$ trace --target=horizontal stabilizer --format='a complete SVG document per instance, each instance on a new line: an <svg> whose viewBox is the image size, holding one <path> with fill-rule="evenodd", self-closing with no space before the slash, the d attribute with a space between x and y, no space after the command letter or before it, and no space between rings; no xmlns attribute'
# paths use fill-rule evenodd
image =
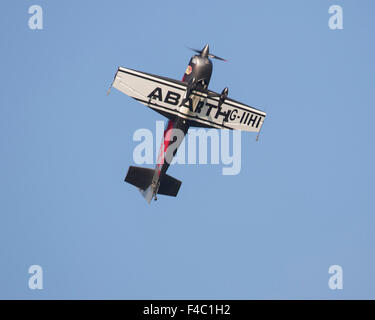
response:
<svg viewBox="0 0 375 320"><path fill-rule="evenodd" d="M158 190L158 194L166 195L176 197L178 193L179 189L181 185L181 181L174 178L166 174L162 177L162 179Z"/></svg>
<svg viewBox="0 0 375 320"><path fill-rule="evenodd" d="M126 175L125 181L137 187L142 190L145 190L151 185L153 177L155 171L153 169L140 167L130 166L128 170L127 177Z"/></svg>
<svg viewBox="0 0 375 320"><path fill-rule="evenodd" d="M127 174L125 178L125 181L135 186L140 190L146 201L150 203L156 192L156 187L152 184L153 178L156 172L154 169L130 166ZM178 193L179 189L181 185L181 181L174 178L166 174L161 176L160 184L157 193L159 194L176 197Z"/></svg>

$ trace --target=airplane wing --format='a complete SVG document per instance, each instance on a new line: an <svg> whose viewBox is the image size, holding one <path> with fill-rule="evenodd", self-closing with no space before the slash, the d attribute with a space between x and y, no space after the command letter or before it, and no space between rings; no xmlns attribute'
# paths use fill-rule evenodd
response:
<svg viewBox="0 0 375 320"><path fill-rule="evenodd" d="M223 103L219 108L219 94L209 91L205 92L193 91L191 96L185 104L181 105L186 93L187 85L185 82L125 68L120 67L117 71L112 85L113 87L169 118L178 116L187 120L191 126L195 126L211 128L221 128L259 132L263 124L266 113L241 103L227 97Z"/></svg>

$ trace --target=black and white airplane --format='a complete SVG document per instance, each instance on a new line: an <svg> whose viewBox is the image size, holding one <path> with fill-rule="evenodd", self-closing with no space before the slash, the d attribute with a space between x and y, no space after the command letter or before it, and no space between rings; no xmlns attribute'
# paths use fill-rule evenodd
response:
<svg viewBox="0 0 375 320"><path fill-rule="evenodd" d="M225 60L210 53L208 44L201 50L192 49L198 54L192 56L183 77L182 81L172 79L121 67L116 72L112 86L168 118L168 122L164 134L157 163L155 169L130 166L125 181L139 188L145 198L149 204L153 197L157 201L157 194L172 196L176 197L182 182L170 176L166 172L181 142L175 138L173 132L179 129L185 136L191 126L197 127L240 130L254 132L260 132L266 113L232 99L228 98L228 88L224 88L220 94L209 90L208 87L213 68L211 58ZM168 151L173 150L172 154Z"/></svg>

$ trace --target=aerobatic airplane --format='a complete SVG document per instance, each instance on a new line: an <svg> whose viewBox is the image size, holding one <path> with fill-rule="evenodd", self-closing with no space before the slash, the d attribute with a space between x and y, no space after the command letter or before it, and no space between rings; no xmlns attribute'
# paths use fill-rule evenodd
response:
<svg viewBox="0 0 375 320"><path fill-rule="evenodd" d="M259 133L267 113L229 98L228 97L228 88L224 88L220 94L208 89L213 67L210 58L225 60L210 53L208 44L201 50L192 49L198 54L192 56L183 77L182 81L172 79L138 71L126 68L119 67L115 75L112 86L124 93L168 118L168 122L164 134L157 163L155 169L130 166L126 176L125 181L139 188L149 204L153 197L157 201L157 194L172 196L176 197L182 182L170 176L166 172L182 140L175 139L174 131L179 130L185 136L190 126L210 128L242 130ZM172 154L167 150L173 150Z"/></svg>

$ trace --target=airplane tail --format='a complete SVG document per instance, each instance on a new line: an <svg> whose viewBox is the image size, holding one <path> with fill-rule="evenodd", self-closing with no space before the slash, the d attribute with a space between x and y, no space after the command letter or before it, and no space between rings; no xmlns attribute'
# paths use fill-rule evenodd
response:
<svg viewBox="0 0 375 320"><path fill-rule="evenodd" d="M127 174L125 178L125 181L137 187L140 191L148 203L150 203L153 197L157 194L172 196L176 197L178 193L181 183L182 182L166 174L162 176L160 180L159 187L157 185L153 185L153 178L155 174L155 170L154 169L130 166Z"/></svg>

